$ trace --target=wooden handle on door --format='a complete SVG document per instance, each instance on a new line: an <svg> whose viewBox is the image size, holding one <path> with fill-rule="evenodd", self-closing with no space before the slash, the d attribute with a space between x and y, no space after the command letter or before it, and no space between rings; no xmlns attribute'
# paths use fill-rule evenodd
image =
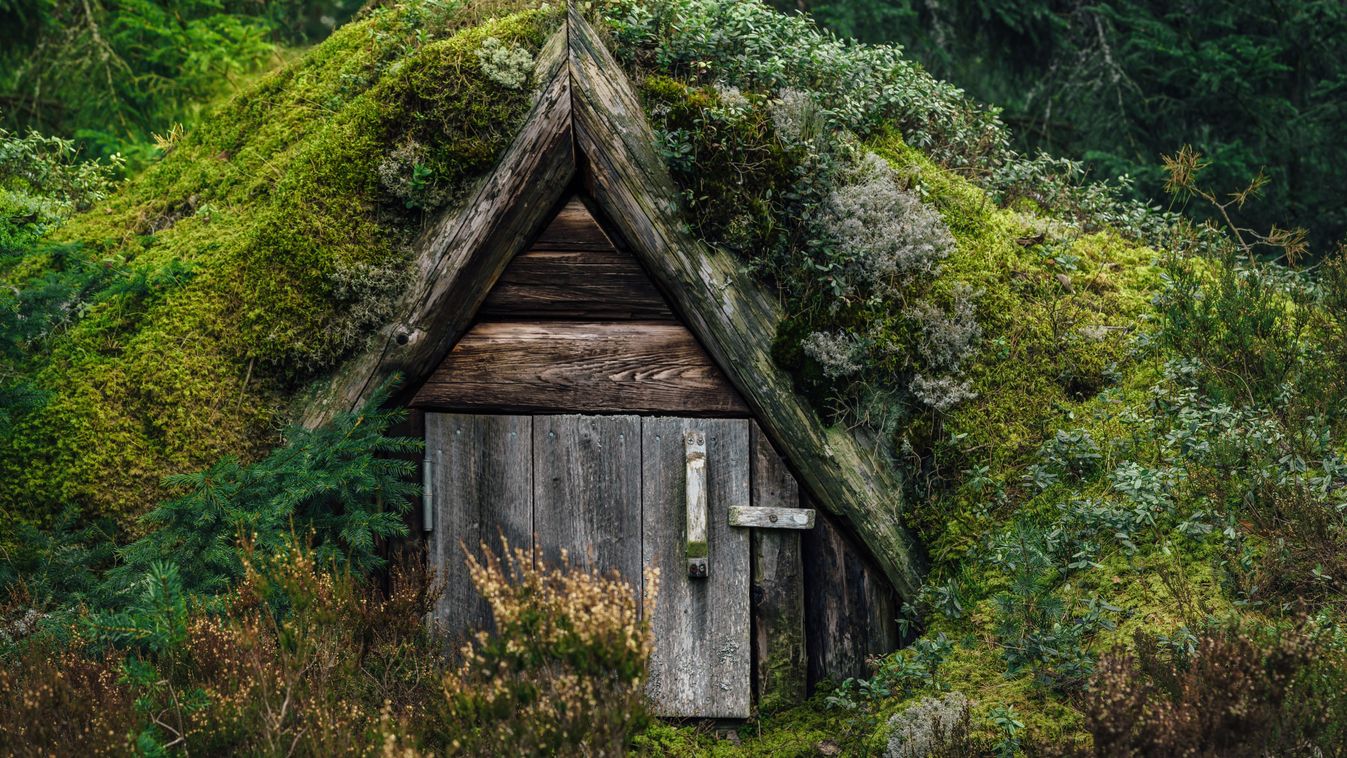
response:
<svg viewBox="0 0 1347 758"><path fill-rule="evenodd" d="M686 552L688 576L695 578L706 578L709 572L708 514L706 437L704 432L692 431L685 434L685 454L686 468L685 491L686 519Z"/></svg>

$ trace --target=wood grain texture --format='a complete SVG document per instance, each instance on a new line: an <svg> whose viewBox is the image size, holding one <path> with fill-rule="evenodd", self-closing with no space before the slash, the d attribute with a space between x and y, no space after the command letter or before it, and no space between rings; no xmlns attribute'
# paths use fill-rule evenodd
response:
<svg viewBox="0 0 1347 758"><path fill-rule="evenodd" d="M483 178L460 206L444 213L413 244L412 283L394 306L395 319L375 334L364 350L343 362L339 369L295 400L296 414L303 425L313 429L337 414L358 408L385 382L399 375L414 383L430 375L465 329L508 262L534 238L563 198L576 171L571 112L571 93L567 46L568 26L564 22L539 54L532 79L540 84L532 107L519 132L491 174Z"/></svg>
<svg viewBox="0 0 1347 758"><path fill-rule="evenodd" d="M533 242L532 249L537 250L574 251L597 250L617 250L617 245L609 237L580 198L572 196L562 207Z"/></svg>
<svg viewBox="0 0 1347 758"><path fill-rule="evenodd" d="M742 528L775 529L787 529L800 530L813 528L815 520L815 510L809 509L778 507L732 506L727 517L731 526Z"/></svg>
<svg viewBox="0 0 1347 758"><path fill-rule="evenodd" d="M894 584L907 598L917 595L925 569L924 557L902 522L901 482L895 469L847 430L828 426L794 389L792 378L775 364L770 348L783 315L775 294L759 283L730 254L707 247L690 234L680 214L677 190L654 146L657 142L634 90L596 33L573 4L568 10L575 142L587 160L586 187L599 207L656 282L745 399L766 432L826 509L846 516L855 525Z"/></svg>
<svg viewBox="0 0 1347 758"><path fill-rule="evenodd" d="M633 585L639 600L642 589L641 539L642 521L641 422L638 416L591 416L565 415L533 417L533 491L535 538L545 560L556 566L563 548L568 551L571 564L588 569L616 570Z"/></svg>
<svg viewBox="0 0 1347 758"><path fill-rule="evenodd" d="M678 324L637 322L496 322L475 325L416 394L412 405L423 408L467 410L615 413L656 413L746 415L748 410L687 329Z"/></svg>
<svg viewBox="0 0 1347 758"><path fill-rule="evenodd" d="M575 319L580 320L674 320L673 312L631 253L613 250L562 251L540 250L535 247L512 260L486 299L478 315L481 320Z"/></svg>
<svg viewBox="0 0 1347 758"><path fill-rule="evenodd" d="M804 620L804 592L799 533L793 531L753 530L751 534L751 586L755 680L759 706L777 707L803 702L807 692L807 665ZM752 502L755 506L767 508L792 508L799 505L798 483L758 425L753 422L751 441Z"/></svg>
<svg viewBox="0 0 1347 758"><path fill-rule="evenodd" d="M499 553L502 534L512 547L531 548L533 528L532 445L532 418L525 416L499 416L425 413L426 459L432 462L433 489L431 493L435 527L429 536L428 558L445 582L444 592L435 605L434 620L447 634L448 650L456 651L466 635L482 628L491 628L489 608L473 586L466 565L464 548L481 557L480 545L483 541Z"/></svg>
<svg viewBox="0 0 1347 758"><path fill-rule="evenodd" d="M891 652L898 647L897 625L898 598L879 568L866 560L860 548L831 516L820 512L813 530L800 532L802 549L809 684L811 689L818 681L870 676L866 659Z"/></svg>
<svg viewBox="0 0 1347 758"><path fill-rule="evenodd" d="M643 466L643 563L661 572L651 626L656 632L647 688L657 713L664 717L747 718L751 707L750 570L748 532L727 526L726 515L730 503L745 502L750 493L748 420L645 418L642 424ZM707 437L710 576L693 579L686 574L684 496L685 432L703 430Z"/></svg>

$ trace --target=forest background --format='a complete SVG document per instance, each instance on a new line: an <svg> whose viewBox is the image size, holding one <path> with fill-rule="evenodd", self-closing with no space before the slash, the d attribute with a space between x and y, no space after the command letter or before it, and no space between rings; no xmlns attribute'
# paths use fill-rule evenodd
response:
<svg viewBox="0 0 1347 758"><path fill-rule="evenodd" d="M1046 152L1084 162L1096 180L1121 180L1138 200L1167 203L1161 157L1188 143L1211 163L1206 178L1216 187L1238 187L1262 171L1268 180L1261 199L1239 211L1238 224L1254 228L1301 227L1309 231L1312 254L1321 254L1347 233L1346 181L1337 168L1347 163L1347 45L1347 5L1333 0L1228 3L1221 0L771 0L780 10L805 12L838 34L869 42L897 42L936 76L964 88L975 100L997 105L1023 153ZM121 154L132 172L154 157L156 140L191 125L213 97L238 87L248 73L326 35L360 8L359 0L201 0L106 2L95 0L0 0L0 127L74 139L85 157Z"/></svg>

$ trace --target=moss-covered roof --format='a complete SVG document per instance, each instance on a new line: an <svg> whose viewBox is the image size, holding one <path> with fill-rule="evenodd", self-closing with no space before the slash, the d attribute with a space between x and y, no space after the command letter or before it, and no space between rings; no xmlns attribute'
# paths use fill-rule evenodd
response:
<svg viewBox="0 0 1347 758"><path fill-rule="evenodd" d="M347 357L387 315L390 298L407 280L407 245L428 213L419 203L450 204L496 161L529 104L528 88L505 86L484 74L479 53L488 38L534 52L559 22L556 11L526 10L493 19L468 9L449 14L414 5L372 10L293 63L283 66L232 98L106 203L68 223L59 234L113 272L105 289L33 369L37 383L50 398L0 445L0 502L16 516L32 518L78 504L89 513L130 519L162 495L159 480L167 473L195 470L226 453L251 456L276 442L293 393ZM396 170L398 150L415 149L417 196L399 197L380 181L380 169ZM3 277L19 283L48 264L32 258Z"/></svg>
<svg viewBox="0 0 1347 758"><path fill-rule="evenodd" d="M534 59L564 18L559 9L480 3L453 10L412 2L373 9L307 53L243 89L107 202L69 222L58 234L111 272L84 312L33 366L33 379L49 398L0 441L0 500L18 519L40 519L71 505L128 524L163 494L160 482L166 474L196 470L229 453L248 458L273 445L301 399L344 366L393 315L393 305L411 281L417 233L465 203L472 184L490 172L519 129L535 95ZM1087 396L1120 355L1117 340L1073 337L1064 346L1049 321L1025 317L1036 298L1053 299L1062 286L1053 258L1016 241L1046 232L1086 281L1073 302L1104 329L1125 328L1142 302L1118 284L1142 275L1147 254L1106 231L1083 237L1042 213L999 207L984 189L958 175L997 165L1005 142L993 117L888 48L846 44L756 5L702 2L603 3L593 14L638 90L670 171L683 190L683 218L702 241L736 255L787 302L774 353L822 415L878 436L878 449L932 445L937 430L986 438L986 446L1011 451L1038 444L1046 409ZM917 205L877 207L865 212L923 218L922 206L937 210L920 278L830 232L839 196L868 154L890 167L878 180ZM977 294L977 334L995 347L974 360L938 365L917 313L952 315L968 292ZM857 353L855 370L841 378L815 347L835 336ZM954 412L924 410L913 389L916 382L968 399ZM48 265L39 256L4 274L17 284ZM937 551L959 532L933 531ZM817 219L798 219L807 208L824 208Z"/></svg>
<svg viewBox="0 0 1347 758"><path fill-rule="evenodd" d="M559 10L484 2L446 11L433 4L407 3L373 9L301 57L239 92L110 200L67 224L58 234L112 272L105 289L33 369L36 382L51 395L0 447L0 502L28 519L75 503L91 513L131 518L162 494L158 480L167 473L196 469L228 452L250 456L274 443L291 410L290 397L340 364L387 317L393 296L407 281L408 247L423 223L461 201L472 182L487 173L512 138L529 105L531 60L561 20ZM720 119L727 87L747 95L743 145L693 145L698 172L723 160L719 179L736 179L738 187L708 186L689 202L692 226L712 243L748 249L755 234L780 248L779 228L726 231L724 227L773 225L770 193L786 191L794 158L774 144L771 101L792 88L807 89L833 113L826 128L871 132L867 140L912 181L929 176L944 189L934 197L961 246L948 268L981 286L997 273L983 253L1032 226L1032 220L1000 217L980 192L937 167L930 155L950 166L976 163L997 140L991 115L963 102L958 92L929 79L894 50L839 44L796 19L773 18L773 26L738 35L733 27L776 14L673 3L611 3L598 10L616 51L653 107L652 121L676 133L707 115ZM777 167L747 183L730 175L743 149L776 154ZM756 216L716 219L716 193L745 196ZM682 12L722 31L718 40L654 17ZM765 51L803 39L814 47L764 67ZM18 284L47 265L38 257L3 275Z"/></svg>

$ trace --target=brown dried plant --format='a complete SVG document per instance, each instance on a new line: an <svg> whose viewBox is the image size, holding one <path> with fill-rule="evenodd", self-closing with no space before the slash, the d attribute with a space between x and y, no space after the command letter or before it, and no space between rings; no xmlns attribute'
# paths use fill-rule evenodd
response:
<svg viewBox="0 0 1347 758"><path fill-rule="evenodd" d="M1133 650L1118 649L1101 657L1082 705L1087 728L1092 734L1094 756L1205 756L1324 755L1323 749L1341 746L1339 720L1344 707L1342 650L1310 623L1276 632L1229 627L1204 629L1197 636L1194 651L1185 655L1164 648L1153 638L1139 634Z"/></svg>
<svg viewBox="0 0 1347 758"><path fill-rule="evenodd" d="M1246 186L1222 199L1217 193L1199 182L1200 175L1210 164L1189 145L1183 145L1176 154L1162 156L1163 167L1168 174L1164 188L1170 195L1197 197L1209 204L1221 219L1233 239L1250 263L1256 263L1255 251L1261 247L1280 251L1287 264L1293 266L1308 252L1308 232L1303 228L1283 229L1274 225L1266 234L1237 224L1229 211L1242 209L1249 200L1259 196L1270 180L1261 169Z"/></svg>
<svg viewBox="0 0 1347 758"><path fill-rule="evenodd" d="M450 748L462 754L536 754L621 755L629 735L646 721L644 686L652 639L648 623L657 589L657 571L647 569L643 605L637 602L631 584L615 573L605 575L571 565L564 552L559 566L547 566L538 550L511 549L504 539L500 558L482 543L483 560L469 554L468 561L473 582L490 606L496 631L479 633L462 648L460 667L444 676L445 724L456 731Z"/></svg>

